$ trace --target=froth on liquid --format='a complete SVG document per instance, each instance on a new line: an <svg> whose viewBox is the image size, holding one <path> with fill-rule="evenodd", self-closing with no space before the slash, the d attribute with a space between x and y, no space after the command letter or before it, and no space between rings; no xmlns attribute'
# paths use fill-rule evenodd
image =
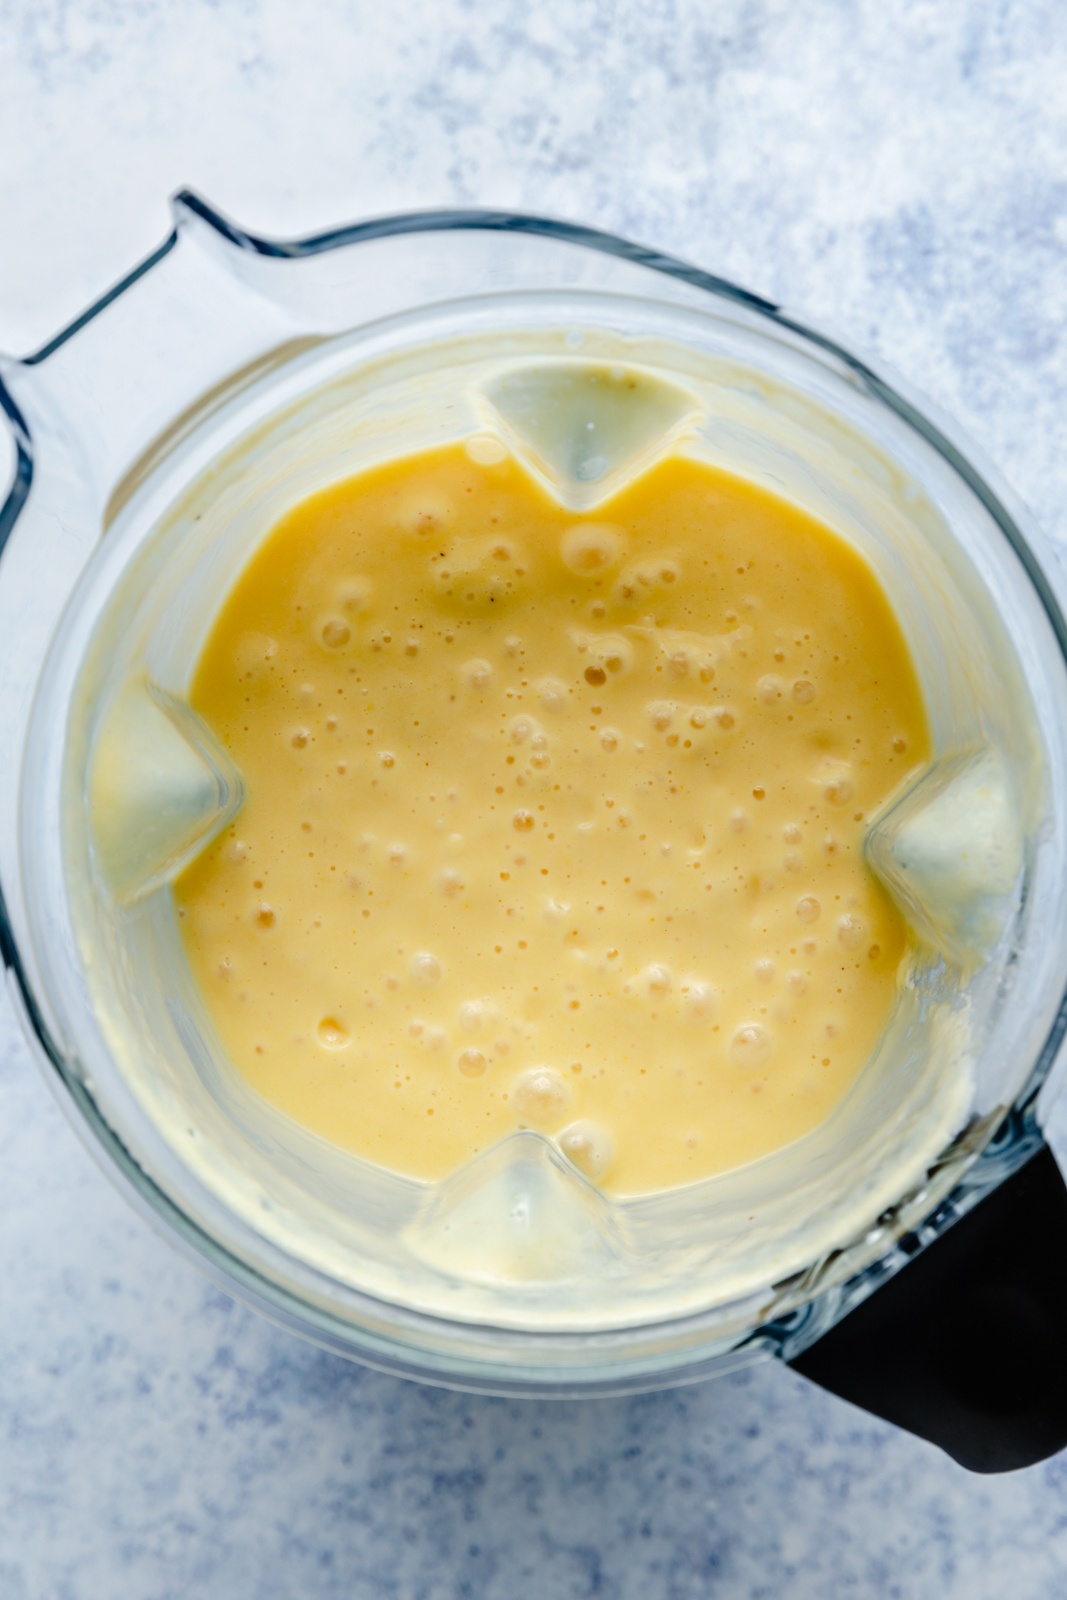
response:
<svg viewBox="0 0 1067 1600"><path fill-rule="evenodd" d="M453 446L379 467L301 502L273 530L227 597L199 662L191 699L242 770L247 798L239 819L186 870L174 891L186 954L222 1041L245 1079L279 1108L333 1142L397 1172L439 1180L520 1126L546 1132L587 1176L620 1195L672 1187L749 1161L795 1140L829 1115L867 1062L893 1006L907 930L862 858L866 819L928 756L928 729L915 673L895 618L869 567L824 525L753 485L685 458L663 461L591 518L565 513L503 451Z"/></svg>

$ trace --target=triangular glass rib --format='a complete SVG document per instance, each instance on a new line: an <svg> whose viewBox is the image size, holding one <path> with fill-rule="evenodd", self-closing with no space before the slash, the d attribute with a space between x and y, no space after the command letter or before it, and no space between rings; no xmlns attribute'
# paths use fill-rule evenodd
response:
<svg viewBox="0 0 1067 1600"><path fill-rule="evenodd" d="M665 443L701 410L695 396L653 374L620 365L559 360L515 367L489 382L481 391L498 428L511 449L563 504L575 510L587 510L605 500L648 467Z"/></svg>
<svg viewBox="0 0 1067 1600"><path fill-rule="evenodd" d="M954 964L970 968L990 952L999 940L1018 898L1024 863L1024 849L1020 811L1007 765L997 750L985 749L941 759L873 826L866 843L867 860L919 935Z"/></svg>
<svg viewBox="0 0 1067 1600"><path fill-rule="evenodd" d="M189 707L142 678L124 684L111 702L95 737L89 776L89 801L95 861L109 890L116 899L127 904L173 878L234 817L244 800L240 775L213 735Z"/></svg>
<svg viewBox="0 0 1067 1600"><path fill-rule="evenodd" d="M612 1205L570 1165L550 1141L534 1132L519 1132L493 1147L437 1187L423 1212L404 1236L414 1255L447 1276L465 1281L530 1286L591 1281L610 1273L621 1249Z"/></svg>

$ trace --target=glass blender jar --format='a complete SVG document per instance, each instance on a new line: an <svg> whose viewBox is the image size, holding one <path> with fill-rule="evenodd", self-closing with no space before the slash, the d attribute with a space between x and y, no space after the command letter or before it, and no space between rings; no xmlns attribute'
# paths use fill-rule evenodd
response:
<svg viewBox="0 0 1067 1600"><path fill-rule="evenodd" d="M578 1395L668 1386L773 1355L984 1470L1024 1464L1067 1443L1067 1397L1054 1355L1062 1304L1053 1232L1067 1233L1067 1195L1040 1131L1057 1085L1067 985L1067 642L1058 559L952 428L841 347L734 285L606 234L531 217L455 211L381 219L294 243L253 238L187 192L174 201L175 229L159 250L33 357L0 361L0 390L17 462L0 521L0 721L16 772L0 797L0 938L28 1033L75 1126L140 1205L234 1293L320 1345L399 1374L496 1393ZM717 1178L656 1195L609 1201L536 1133L515 1134L440 1185L419 1184L357 1160L277 1114L241 1082L213 1036L177 941L170 886L177 872L241 808L241 776L185 702L192 670L218 604L258 541L293 502L362 466L490 429L569 507L585 511L678 444L797 502L855 545L875 569L901 621L924 687L936 754L917 782L871 824L866 855L910 921L921 950L874 1058L825 1124L784 1151Z"/></svg>

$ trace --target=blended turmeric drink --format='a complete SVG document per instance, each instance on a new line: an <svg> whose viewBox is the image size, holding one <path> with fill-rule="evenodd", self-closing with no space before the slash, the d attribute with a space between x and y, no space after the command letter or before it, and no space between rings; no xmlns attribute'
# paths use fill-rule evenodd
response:
<svg viewBox="0 0 1067 1600"><path fill-rule="evenodd" d="M199 662L191 700L242 771L247 797L237 820L182 874L175 892L185 950L211 1018L239 1073L277 1107L332 1142L400 1174L438 1180L520 1127L543 1130L582 1171L616 1195L654 1191L709 1176L773 1151L817 1126L842 1098L872 1054L894 1002L907 936L902 918L864 863L862 844L871 814L929 755L928 727L915 672L890 606L867 564L823 524L754 485L682 456L663 461L589 517L563 510L495 441L480 438L380 466L310 497L282 518L225 600Z"/></svg>

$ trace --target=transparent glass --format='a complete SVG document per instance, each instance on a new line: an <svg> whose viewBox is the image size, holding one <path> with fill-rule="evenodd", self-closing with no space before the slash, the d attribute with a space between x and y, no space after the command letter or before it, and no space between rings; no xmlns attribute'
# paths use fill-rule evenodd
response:
<svg viewBox="0 0 1067 1600"><path fill-rule="evenodd" d="M732 285L609 236L529 217L455 212L385 219L294 244L255 239L182 194L172 235L151 258L34 357L0 361L0 400L11 423L17 466L0 522L0 726L19 769L0 795L3 948L26 1023L65 1106L111 1172L231 1290L320 1344L396 1372L497 1392L581 1393L677 1383L768 1354L797 1354L1038 1148L1064 1024L1067 977L1067 669L1059 562L954 430L850 353ZM936 748L929 771L871 827L867 854L924 941L881 1047L842 1107L808 1138L761 1162L669 1194L609 1202L538 1135L517 1135L441 1186L418 1185L362 1163L298 1128L245 1089L215 1042L177 943L168 885L183 861L241 804L240 776L184 705L191 669L222 594L281 511L314 488L381 458L492 428L579 510L680 439L689 453L739 472L810 509L865 553L894 602L922 676ZM644 408L604 422L600 453L578 450L564 397L590 369L638 374ZM119 782L93 794L100 750Z"/></svg>

